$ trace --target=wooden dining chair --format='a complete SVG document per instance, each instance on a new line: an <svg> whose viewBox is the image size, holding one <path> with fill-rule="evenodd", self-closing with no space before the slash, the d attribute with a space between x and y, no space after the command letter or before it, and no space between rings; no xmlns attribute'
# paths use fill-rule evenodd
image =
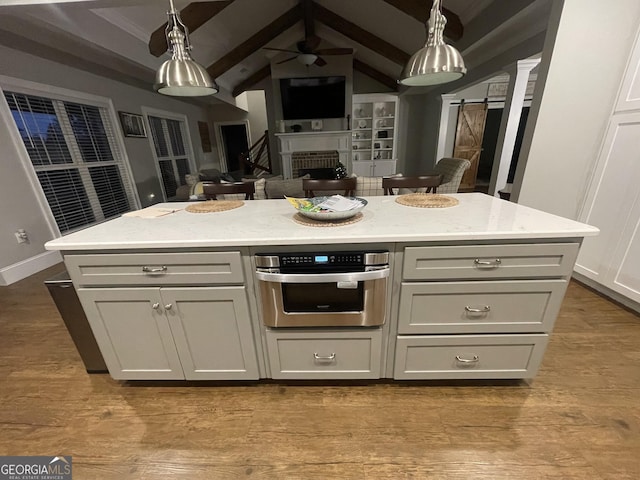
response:
<svg viewBox="0 0 640 480"><path fill-rule="evenodd" d="M253 181L249 181L247 182L221 183L207 183L203 184L203 193L206 198L209 199L217 200L217 195L236 194L245 194L245 200L254 200L255 186Z"/></svg>
<svg viewBox="0 0 640 480"><path fill-rule="evenodd" d="M437 193L437 188L442 182L442 174L432 174L434 175L410 176L383 177L382 182L382 186L384 190L384 195L394 195L393 188L409 188L413 189L418 188L425 188L425 193Z"/></svg>
<svg viewBox="0 0 640 480"><path fill-rule="evenodd" d="M303 179L303 188L306 197L310 198L315 196L314 192L321 192L319 191L330 192L343 191L343 196L355 196L356 185L357 179L354 177L347 177L349 178L337 179Z"/></svg>

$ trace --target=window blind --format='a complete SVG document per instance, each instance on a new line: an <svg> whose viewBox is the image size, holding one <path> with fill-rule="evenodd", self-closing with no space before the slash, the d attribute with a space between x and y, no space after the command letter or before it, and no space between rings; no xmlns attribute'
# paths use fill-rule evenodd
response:
<svg viewBox="0 0 640 480"><path fill-rule="evenodd" d="M104 107L77 103L13 92L4 91L5 96L17 127L52 213L61 233L65 233L109 219L135 208L133 185L125 167L123 157L118 150L113 127Z"/></svg>
<svg viewBox="0 0 640 480"><path fill-rule="evenodd" d="M176 195L177 187L186 184L186 175L191 173L190 164L185 141L186 129L185 122L178 120L158 117L156 116L148 116L152 138L154 142L156 158L161 176L164 190L167 198L169 198Z"/></svg>

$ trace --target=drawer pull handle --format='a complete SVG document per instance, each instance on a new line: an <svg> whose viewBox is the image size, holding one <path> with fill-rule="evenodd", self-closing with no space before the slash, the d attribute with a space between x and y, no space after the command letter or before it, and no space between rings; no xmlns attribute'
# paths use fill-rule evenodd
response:
<svg viewBox="0 0 640 480"><path fill-rule="evenodd" d="M314 353L313 356L314 356L314 360L319 361L324 361L328 362L330 361L334 361L336 357L336 354L334 353L330 354L332 355L324 356L318 355L318 353Z"/></svg>
<svg viewBox="0 0 640 480"><path fill-rule="evenodd" d="M456 355L456 361L457 361L464 364L471 364L478 363L479 361L479 357L478 355L474 355L472 359L470 359L464 358L459 355Z"/></svg>
<svg viewBox="0 0 640 480"><path fill-rule="evenodd" d="M477 258L474 260L474 264L479 267L498 268L501 264L501 259L497 258L493 260L489 261L483 261Z"/></svg>
<svg viewBox="0 0 640 480"><path fill-rule="evenodd" d="M160 308L160 304L158 303L154 303L152 306L152 307L154 310L158 310Z"/></svg>
<svg viewBox="0 0 640 480"><path fill-rule="evenodd" d="M487 305L481 308L473 308L469 306L465 306L465 311L469 313L486 313L490 312L491 308L491 307Z"/></svg>
<svg viewBox="0 0 640 480"><path fill-rule="evenodd" d="M143 266L141 270L145 273L163 273L167 271L167 266L155 267Z"/></svg>
<svg viewBox="0 0 640 480"><path fill-rule="evenodd" d="M173 307L174 306L170 303L168 304L167 304L163 307L167 310L171 310Z"/></svg>

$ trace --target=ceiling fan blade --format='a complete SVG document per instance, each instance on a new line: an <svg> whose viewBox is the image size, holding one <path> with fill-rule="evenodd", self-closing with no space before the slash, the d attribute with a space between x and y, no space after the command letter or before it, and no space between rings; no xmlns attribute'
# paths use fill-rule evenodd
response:
<svg viewBox="0 0 640 480"><path fill-rule="evenodd" d="M276 48L264 47L262 49L274 51L284 52L296 54L300 52L298 52L293 50Z"/></svg>
<svg viewBox="0 0 640 480"><path fill-rule="evenodd" d="M276 62L276 64L282 64L288 62L297 58L297 56L292 56L294 57L291 57L282 61Z"/></svg>
<svg viewBox="0 0 640 480"><path fill-rule="evenodd" d="M325 60L318 56L314 63L317 66L321 67L327 64L327 63Z"/></svg>
<svg viewBox="0 0 640 480"><path fill-rule="evenodd" d="M314 51L315 54L322 55L340 55L353 54L353 49L351 48L327 48L325 49L321 49Z"/></svg>

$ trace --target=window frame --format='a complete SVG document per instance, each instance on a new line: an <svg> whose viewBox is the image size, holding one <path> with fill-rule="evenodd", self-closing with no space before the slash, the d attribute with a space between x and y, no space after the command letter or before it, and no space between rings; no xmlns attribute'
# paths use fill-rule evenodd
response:
<svg viewBox="0 0 640 480"><path fill-rule="evenodd" d="M115 145L111 146L116 148L121 156L123 167L131 183L132 209L139 209L141 204L134 175L132 171L122 135L116 110L111 99L87 93L11 77L0 75L0 115L8 127L9 133L21 163L26 173L41 210L47 220L49 229L54 239L62 236L51 208L38 178L37 173L21 137L5 97L5 90L27 95L39 96L58 101L85 104L103 109L106 116L111 123ZM76 161L67 165L76 165ZM66 233L68 234L78 230L72 230ZM95 222L98 224L106 220Z"/></svg>
<svg viewBox="0 0 640 480"><path fill-rule="evenodd" d="M155 164L156 172L163 196L164 202L169 201L166 193L162 176L162 172L160 168L160 160L157 155L152 131L149 116L158 117L164 119L184 122L185 127L184 140L185 155L192 174L196 174L198 170L191 138L191 131L187 115L162 110L150 107L142 106L142 112L148 133L148 137L151 151L153 155ZM171 156L172 164L175 168L175 156ZM178 187L181 185L178 182Z"/></svg>

